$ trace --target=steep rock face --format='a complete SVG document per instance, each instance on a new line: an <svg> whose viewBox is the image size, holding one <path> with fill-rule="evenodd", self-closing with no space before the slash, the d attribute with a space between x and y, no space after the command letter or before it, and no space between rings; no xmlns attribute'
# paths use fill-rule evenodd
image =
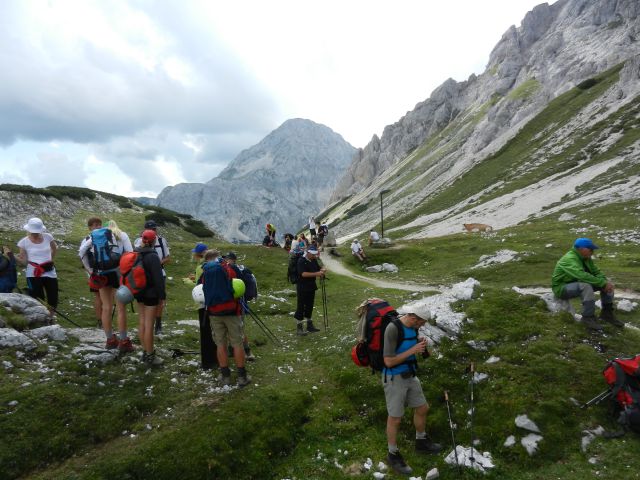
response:
<svg viewBox="0 0 640 480"><path fill-rule="evenodd" d="M498 149L526 121L542 110L550 100L579 83L625 60L638 53L640 41L640 2L633 0L560 0L552 5L542 4L537 6L525 16L520 27L511 26L504 34L492 52L485 72L479 76L472 75L467 81L459 82L449 79L434 91L430 98L420 103L397 122L385 128L381 138L374 137L370 143L356 155L331 196L332 203L361 191L372 184L377 177L454 121L462 112L481 111L483 115L458 152L449 157L448 165L465 156L473 162L476 155Z"/></svg>
<svg viewBox="0 0 640 480"><path fill-rule="evenodd" d="M275 224L280 233L297 231L305 222L306 218L322 209L341 174L350 162L356 150L340 136L327 127L305 119L293 119L285 122L256 145L242 152L215 178L204 184L182 184L165 188L158 197L157 205L190 214L210 224L216 231L229 240L250 241L262 240L266 222Z"/></svg>

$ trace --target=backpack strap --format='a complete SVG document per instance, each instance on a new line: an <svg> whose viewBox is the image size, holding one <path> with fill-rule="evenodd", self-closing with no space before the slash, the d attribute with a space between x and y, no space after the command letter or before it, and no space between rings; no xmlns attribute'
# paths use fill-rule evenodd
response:
<svg viewBox="0 0 640 480"><path fill-rule="evenodd" d="M166 253L163 240L165 239L161 236L158 236L158 242L161 249L162 255L161 261L162 260L166 257Z"/></svg>

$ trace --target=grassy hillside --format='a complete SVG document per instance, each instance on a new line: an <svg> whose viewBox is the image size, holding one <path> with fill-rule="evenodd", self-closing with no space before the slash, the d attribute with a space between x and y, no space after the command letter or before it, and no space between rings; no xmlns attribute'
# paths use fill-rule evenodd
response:
<svg viewBox="0 0 640 480"><path fill-rule="evenodd" d="M168 347L198 350L198 327L178 322L197 318L189 287L180 280L193 269L189 251L198 238L171 224L162 231L170 242L173 261L168 268L168 311L164 336L156 342L167 361L161 369L147 371L130 355L119 362L102 366L84 361L71 351L78 340L45 344L23 355L11 349L0 350L0 361L5 365L0 390L0 478L59 479L214 479L316 479L371 478L371 473L353 476L341 469L373 459L375 466L387 454L384 427L386 412L379 377L354 366L349 357L354 338L354 308L366 297L381 296L397 306L420 297L404 291L384 290L333 273L326 282L329 329L309 337L296 337L294 326L295 295L286 280L286 254L281 250L245 245L235 247L242 261L256 273L261 296L252 307L283 343L274 346L251 320L246 325L258 361L247 365L253 384L243 390L221 390L213 373L199 371L197 355L169 359ZM631 234L640 228L640 210L637 201L590 209L565 223L547 217L489 235L465 234L400 244L391 249L369 250L372 264L390 260L401 268L397 278L437 285L452 283L472 276L482 282L473 299L454 306L470 318L460 341L446 341L420 366L419 375L432 408L427 425L434 438L451 450L443 389L450 390L458 443L469 445L467 367L472 360L490 378L476 386L475 434L481 441L480 450L492 452L497 469L485 476L471 472L458 473L438 456L418 457L410 447L414 432L407 414L401 427L400 447L418 477L436 465L443 479L467 478L528 479L638 478L638 437L631 434L622 439L596 439L583 454L580 449L581 431L599 425L614 429L604 405L581 411L569 399L587 400L606 388L600 372L609 357L638 353L638 329L605 327L605 335L591 336L567 314L550 314L540 299L515 293L511 286L547 286L554 263L577 236L590 236L603 245L598 263L619 287L640 290L638 239ZM60 310L89 329L94 323L90 296L75 252L85 232L84 219L89 212L77 213L72 231L60 239L62 247L58 261L61 286ZM514 425L514 417L525 412L540 426L544 437L538 454L530 458L519 444L511 448L502 446L508 435L524 436ZM521 260L474 270L480 256L504 249L521 252ZM126 209L114 216L125 231L136 233L143 222L142 212ZM0 241L14 244L22 233L1 231ZM635 327L640 327L637 311L619 316ZM466 342L485 340L488 351L473 350ZM351 257L345 254L345 264L361 273ZM314 316L322 326L320 297ZM485 364L491 354L502 358L497 364ZM209 241L211 245L227 250L231 245Z"/></svg>

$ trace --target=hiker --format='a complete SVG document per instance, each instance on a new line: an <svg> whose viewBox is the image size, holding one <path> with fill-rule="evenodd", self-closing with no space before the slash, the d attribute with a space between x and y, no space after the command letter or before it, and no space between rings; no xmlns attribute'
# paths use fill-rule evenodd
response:
<svg viewBox="0 0 640 480"><path fill-rule="evenodd" d="M84 268L89 275L89 285L90 289L96 290L100 299L101 313L101 324L106 336L106 350L117 349L122 353L127 353L135 351L127 332L126 304L116 300L116 291L120 285L119 257L124 253L133 251L130 239L127 234L119 229L117 224L114 220L110 220L105 228L93 228L88 238L84 239L79 249L79 254ZM98 263L99 252L94 246L108 244L109 251L107 255L116 259L113 264L103 265ZM112 315L112 307L115 301L116 306L118 329L118 336L113 332ZM94 217L90 219L92 226L102 225L100 219Z"/></svg>
<svg viewBox="0 0 640 480"><path fill-rule="evenodd" d="M102 303L100 298L99 291L91 281L91 274L88 272L89 278L89 291L94 297L94 311L98 328L102 328ZM97 229L102 228L102 220L97 217L92 217L87 220L87 226L90 232ZM82 241L80 245L79 251L82 250L86 242L91 238L88 234Z"/></svg>
<svg viewBox="0 0 640 480"><path fill-rule="evenodd" d="M367 258L363 249L358 239L354 239L351 245L351 249L353 256L355 256L359 261L364 263L366 259Z"/></svg>
<svg viewBox="0 0 640 480"><path fill-rule="evenodd" d="M157 223L153 220L147 220L144 225L144 230L153 230L157 236L156 244L154 246L160 260L162 268L162 274L163 280L166 284L166 278L165 265L170 262L170 253L169 246L166 240L163 236L157 234ZM157 305L155 320L155 334L157 335L162 334L162 317L163 311L166 306L166 297ZM142 244L141 237L136 239L134 246L139 248Z"/></svg>
<svg viewBox="0 0 640 480"><path fill-rule="evenodd" d="M158 305L166 298L165 283L162 272L162 264L156 249L157 237L155 230L148 229L143 231L140 240L140 246L135 248L135 252L142 256L142 267L145 273L146 284L143 290L134 297L138 304L139 327L138 332L139 339L143 349L142 362L150 366L158 366L164 363L163 359L157 356L154 347L154 320L157 314Z"/></svg>
<svg viewBox="0 0 640 480"><path fill-rule="evenodd" d="M29 219L23 228L29 234L18 242L19 252L17 259L19 263L26 266L27 283L29 295L35 298L44 300L46 295L46 302L49 307L49 313L52 318L58 303L58 282L57 275L53 260L57 252L57 246L52 235L46 232L46 228L40 218L35 217Z"/></svg>
<svg viewBox="0 0 640 480"><path fill-rule="evenodd" d="M274 244L276 243L276 229L274 225L270 223L266 223L266 235L271 238L271 243Z"/></svg>
<svg viewBox="0 0 640 480"><path fill-rule="evenodd" d="M269 247L270 247L274 246L274 242L273 238L269 235L265 235L262 242L262 246Z"/></svg>
<svg viewBox="0 0 640 480"><path fill-rule="evenodd" d="M221 258L236 272L237 278L243 279L243 273L246 268L244 265L237 265L237 256L235 252L231 251L225 255ZM241 318L243 338L243 347L245 354L246 360L251 361L255 361L255 356L252 354L249 343L245 328L245 312L243 307L241 310ZM246 298L243 297L243 299L246 304Z"/></svg>
<svg viewBox="0 0 640 480"><path fill-rule="evenodd" d="M384 331L384 346L383 355L385 368L382 373L382 381L388 415L386 427L386 433L388 445L388 463L395 471L401 474L409 474L413 471L405 462L397 447L397 436L406 405L414 410L413 422L416 430L415 450L419 453L434 454L440 452L441 445L433 442L426 433L426 419L429 407L423 392L420 380L416 375L417 361L417 355L423 354L426 350L426 339L417 337L418 331L431 317L430 311L424 307L418 306L399 311L399 321L403 329L402 335L403 341L398 345L398 326L391 321Z"/></svg>
<svg viewBox="0 0 640 480"><path fill-rule="evenodd" d="M205 263L203 270L203 287L205 302L211 321L217 353L217 358L220 370L218 381L224 386L231 385L231 375L227 347L229 343L233 348L233 355L237 369L237 387L246 387L250 382L245 366L245 353L243 347L243 336L240 304L233 287L233 281L236 277L236 272L225 262L216 259Z"/></svg>
<svg viewBox="0 0 640 480"><path fill-rule="evenodd" d="M313 216L310 216L308 222L310 237L316 236L316 224L315 220Z"/></svg>
<svg viewBox="0 0 640 480"><path fill-rule="evenodd" d="M614 286L593 262L592 257L594 250L599 248L590 238L577 238L574 243L573 248L562 257L556 264L552 277L552 291L557 298L566 300L576 297L580 297L582 302L582 322L589 331L600 331L604 328L596 321L595 312L595 298L594 291L599 291L602 305L600 320L608 322L617 327L623 327L624 323L616 318L613 307L614 293Z"/></svg>
<svg viewBox="0 0 640 480"><path fill-rule="evenodd" d="M368 246L372 246L374 243L379 242L380 238L377 232L373 231L371 231L369 236L368 245Z"/></svg>
<svg viewBox="0 0 640 480"><path fill-rule="evenodd" d="M286 233L283 238L284 238L284 243L283 248L288 252L290 252L292 247L292 243L294 239L294 235L290 233Z"/></svg>
<svg viewBox="0 0 640 480"><path fill-rule="evenodd" d="M321 252L323 249L323 245L325 236L328 234L328 226L325 220L324 222L322 222L318 229L317 242L319 247Z"/></svg>
<svg viewBox="0 0 640 480"><path fill-rule="evenodd" d="M203 303L198 310L200 341L201 369L208 370L214 369L218 365L217 358L217 351L212 332L210 320L206 307ZM193 256L198 263L195 270L195 273L191 275L197 284L201 284L204 265L208 262L216 260L220 252L216 249L208 249L206 245L202 243L198 243L192 250Z"/></svg>
<svg viewBox="0 0 640 480"><path fill-rule="evenodd" d="M17 285L17 280L16 259L11 249L7 246L3 246L0 255L0 293L11 293Z"/></svg>
<svg viewBox="0 0 640 480"><path fill-rule="evenodd" d="M316 247L309 247L304 254L297 261L296 269L298 278L296 283L297 305L294 317L297 321L296 328L297 335L303 336L309 333L313 333L321 331L313 325L312 319L312 315L315 297L315 292L318 288L316 284L316 278L325 276L326 269L320 266L317 260L319 253ZM304 325L303 321L306 321L306 332L304 329Z"/></svg>

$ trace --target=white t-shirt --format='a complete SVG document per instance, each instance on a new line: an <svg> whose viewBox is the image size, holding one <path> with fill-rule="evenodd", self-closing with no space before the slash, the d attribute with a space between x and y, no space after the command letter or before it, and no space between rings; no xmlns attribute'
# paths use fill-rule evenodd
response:
<svg viewBox="0 0 640 480"><path fill-rule="evenodd" d="M361 245L358 243L360 242L353 242L351 245L352 254L353 253L358 253L361 249Z"/></svg>
<svg viewBox="0 0 640 480"><path fill-rule="evenodd" d="M28 236L21 239L17 244L18 247L24 249L27 255L27 261L40 264L52 261L51 248L51 244L54 240L52 235L48 233L42 233L43 241L40 243L33 243ZM27 264L26 271L26 277L34 277L34 266ZM52 271L45 272L41 275L44 277L57 278L55 267Z"/></svg>
<svg viewBox="0 0 640 480"><path fill-rule="evenodd" d="M380 241L379 240L380 238L376 231L371 231L370 235L370 239L374 242Z"/></svg>
<svg viewBox="0 0 640 480"><path fill-rule="evenodd" d="M313 229L314 230L316 229L316 225L315 221L311 216L309 219L309 229Z"/></svg>
<svg viewBox="0 0 640 480"><path fill-rule="evenodd" d="M92 248L92 240L90 235L85 237L81 243L79 250L79 255L84 266L86 270L91 270L87 254ZM117 251L121 253L129 252L134 251L130 240L126 232L120 231L120 239L116 238Z"/></svg>

